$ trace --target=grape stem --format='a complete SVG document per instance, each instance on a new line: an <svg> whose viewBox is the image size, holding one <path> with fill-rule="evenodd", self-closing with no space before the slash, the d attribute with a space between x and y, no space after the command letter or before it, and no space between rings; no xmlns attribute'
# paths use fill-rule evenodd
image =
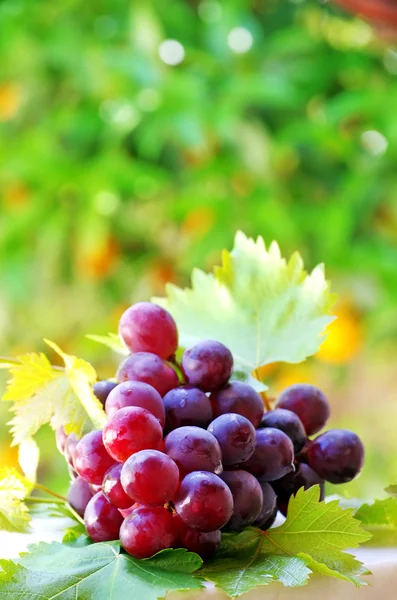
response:
<svg viewBox="0 0 397 600"><path fill-rule="evenodd" d="M63 505L64 501L54 498L48 498L40 497L30 496L26 498L25 499L26 502L36 503L51 504L56 504Z"/></svg>
<svg viewBox="0 0 397 600"><path fill-rule="evenodd" d="M64 503L68 503L67 498L53 491L45 486L42 485L38 483L34 483L34 488L39 490L58 499Z"/></svg>
<svg viewBox="0 0 397 600"><path fill-rule="evenodd" d="M267 412L268 411L272 410L272 408L268 397L266 393L266 392L263 391L259 393L263 401L263 402ZM260 373L258 368L253 371L253 373L254 377L259 381L261 381L261 378Z"/></svg>

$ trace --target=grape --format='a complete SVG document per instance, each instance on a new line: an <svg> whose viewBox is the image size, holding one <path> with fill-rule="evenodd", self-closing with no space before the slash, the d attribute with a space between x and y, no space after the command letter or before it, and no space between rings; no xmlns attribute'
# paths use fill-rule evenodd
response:
<svg viewBox="0 0 397 600"><path fill-rule="evenodd" d="M218 390L226 384L232 374L233 366L233 358L231 353L224 345L219 342L211 340L205 340L198 343L185 351L182 358L182 370L188 383L198 387L207 392Z"/></svg>
<svg viewBox="0 0 397 600"><path fill-rule="evenodd" d="M176 511L185 524L192 529L197 529L201 531L210 532L220 529L230 520L233 512L233 497L229 488L222 479L213 473L201 471L196 471L187 475L182 481L180 487L173 500Z"/></svg>
<svg viewBox="0 0 397 600"><path fill-rule="evenodd" d="M212 532L203 532L192 529L184 525L180 530L179 535L180 544L189 551L197 553L203 559L208 559L212 557L220 547L221 541L221 531L217 530Z"/></svg>
<svg viewBox="0 0 397 600"><path fill-rule="evenodd" d="M349 430L339 429L332 429L322 434L313 440L308 449L308 462L310 467L322 478L332 483L337 484L349 482L357 476L363 467L364 459L364 447L359 437L353 432Z"/></svg>
<svg viewBox="0 0 397 600"><path fill-rule="evenodd" d="M234 530L240 530L247 526L252 524L258 517L261 511L263 504L263 495L260 483L253 475L243 470L235 471L223 472L221 478L231 490L233 498L233 511L231 519L227 523L228 528Z"/></svg>
<svg viewBox="0 0 397 600"><path fill-rule="evenodd" d="M164 427L165 421L165 411L163 401L158 391L148 384L138 381L128 381L118 384L109 395L105 407L108 418L120 409L129 406L136 406L144 408L153 414L159 421L162 427Z"/></svg>
<svg viewBox="0 0 397 600"><path fill-rule="evenodd" d="M244 462L251 457L255 449L256 437L256 432L251 422L243 416L233 413L227 413L219 416L209 425L208 430L218 441L222 452L222 460L224 465L229 466Z"/></svg>
<svg viewBox="0 0 397 600"><path fill-rule="evenodd" d="M97 492L88 503L84 515L84 522L88 534L94 542L99 542L115 540L119 539L119 532L123 519L117 508L108 502L102 492Z"/></svg>
<svg viewBox="0 0 397 600"><path fill-rule="evenodd" d="M125 509L119 509L120 514L125 518L127 517L134 511L141 506L138 503L134 503L133 505Z"/></svg>
<svg viewBox="0 0 397 600"><path fill-rule="evenodd" d="M259 515L254 522L253 526L257 527L263 530L269 529L274 522L276 518L277 514L277 497L275 492L273 488L269 483L265 482L259 482L262 490L263 500L262 506Z"/></svg>
<svg viewBox="0 0 397 600"><path fill-rule="evenodd" d="M162 397L172 389L178 386L179 382L177 374L171 366L157 355L145 352L140 352L129 356L121 363L117 375L118 382L129 381L140 381L148 384L155 388Z"/></svg>
<svg viewBox="0 0 397 600"><path fill-rule="evenodd" d="M142 559L151 557L158 552L164 549L173 547L176 543L177 539L177 532L174 521L170 512L163 507L139 507L130 514L124 521L120 530L120 541L125 550L134 557Z"/></svg>
<svg viewBox="0 0 397 600"><path fill-rule="evenodd" d="M164 452L176 462L182 476L194 471L210 471L216 473L222 472L222 458L221 449L215 437L207 431L198 427L190 426L185 426L174 430L167 435L164 441Z"/></svg>
<svg viewBox="0 0 397 600"><path fill-rule="evenodd" d="M210 401L206 394L197 388L188 385L184 385L169 391L164 397L163 400L166 413L166 431L169 432L181 426L194 425L201 427L206 428L212 419L212 409Z"/></svg>
<svg viewBox="0 0 397 600"><path fill-rule="evenodd" d="M171 500L177 490L179 483L179 471L175 462L165 454L156 450L143 450L134 454L127 460L123 466L121 474L121 482L124 489L128 496L141 504L153 506L159 505L160 506Z"/></svg>
<svg viewBox="0 0 397 600"><path fill-rule="evenodd" d="M210 398L212 405L214 417L218 417L222 414L231 413L239 414L247 418L253 425L256 428L259 424L263 415L264 406L261 396L250 386L244 383L237 381L233 381L228 384L222 389L211 394Z"/></svg>
<svg viewBox="0 0 397 600"><path fill-rule="evenodd" d="M289 437L283 432L274 428L266 428L257 430L256 445L253 455L246 461L243 464L244 469L265 481L273 481L282 477L294 469L293 461L294 459L293 445Z"/></svg>
<svg viewBox="0 0 397 600"><path fill-rule="evenodd" d="M296 493L302 487L306 490L315 485L320 485L320 501L324 499L325 492L324 485L324 480L311 468L305 464L299 464L294 472L289 473L280 479L272 482L272 485L277 495L288 499L291 495Z"/></svg>
<svg viewBox="0 0 397 600"><path fill-rule="evenodd" d="M67 436L64 447L64 455L67 462L69 466L73 469L74 469L74 457L75 451L78 441L77 436L73 433L72 433Z"/></svg>
<svg viewBox="0 0 397 600"><path fill-rule="evenodd" d="M302 423L297 415L292 411L280 408L266 412L263 416L259 426L260 428L271 427L281 430L290 438L294 446L294 450L295 454L301 451L305 445L306 441L306 433Z"/></svg>
<svg viewBox="0 0 397 600"><path fill-rule="evenodd" d="M131 507L133 501L131 499L125 492L120 481L121 472L123 465L119 463L116 463L107 471L104 477L102 485L102 490L104 495L109 502L120 509L127 509Z"/></svg>
<svg viewBox="0 0 397 600"><path fill-rule="evenodd" d="M94 384L93 389L94 394L104 407L106 402L107 398L112 390L117 386L117 383L109 380L98 381L98 382Z"/></svg>
<svg viewBox="0 0 397 600"><path fill-rule="evenodd" d="M128 308L123 314L120 320L119 327L119 334L125 344L132 353L139 352L149 352L157 355L162 358L167 359L175 353L178 347L178 334L176 324L170 313L158 305L148 302L140 302Z"/></svg>
<svg viewBox="0 0 397 600"><path fill-rule="evenodd" d="M65 448L66 442L68 437L64 430L63 426L56 428L55 439L56 437L56 445L60 453L63 454L65 450Z"/></svg>
<svg viewBox="0 0 397 600"><path fill-rule="evenodd" d="M325 425L330 415L330 407L327 399L323 393L317 388L308 384L295 384L285 389L278 398L276 404L276 408L281 408L289 410L298 415L305 429L308 436L312 435L320 431Z"/></svg>
<svg viewBox="0 0 397 600"><path fill-rule="evenodd" d="M102 483L100 484L89 484L89 486L94 495L95 494L100 491L102 491Z"/></svg>
<svg viewBox="0 0 397 600"><path fill-rule="evenodd" d="M89 484L85 480L78 476L71 484L67 495L67 499L69 503L76 512L82 517L83 517L87 505L93 495Z"/></svg>
<svg viewBox="0 0 397 600"><path fill-rule="evenodd" d="M78 443L75 450L74 459L75 468L78 474L89 483L94 484L101 484L106 471L113 465L115 461L108 453L104 445L102 437L102 431L96 430L85 435Z"/></svg>
<svg viewBox="0 0 397 600"><path fill-rule="evenodd" d="M157 449L161 446L162 438L162 429L157 419L147 410L140 407L127 407L119 410L109 419L103 430L103 438L104 444L108 452L113 458L119 462L124 462L134 453L144 449Z"/></svg>

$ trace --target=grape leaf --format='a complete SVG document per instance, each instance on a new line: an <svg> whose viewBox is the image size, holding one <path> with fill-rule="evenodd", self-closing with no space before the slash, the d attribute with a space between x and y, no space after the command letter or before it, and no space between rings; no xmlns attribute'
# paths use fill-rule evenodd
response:
<svg viewBox="0 0 397 600"><path fill-rule="evenodd" d="M30 493L34 485L19 474L15 469L11 468L0 467L0 530L4 530L12 532L24 532L29 530L30 516L24 500Z"/></svg>
<svg viewBox="0 0 397 600"><path fill-rule="evenodd" d="M21 443L31 439L41 426L49 422L54 429L63 425L67 433L73 432L80 437L84 432L104 426L105 416L102 406L92 391L92 385L96 380L96 373L92 366L81 359L63 353L55 343L46 341L63 359L65 364L64 369L52 367L45 354L30 354L19 357L19 363L9 368L12 376L2 400L13 401L11 411L15 413L12 421L13 445Z"/></svg>
<svg viewBox="0 0 397 600"><path fill-rule="evenodd" d="M381 500L376 500L370 504L362 504L355 514L356 518L360 520L367 530L372 533L373 537L371 541L373 545L395 545L397 537L397 498L392 497Z"/></svg>
<svg viewBox="0 0 397 600"><path fill-rule="evenodd" d="M290 501L287 519L282 525L264 532L251 527L241 533L224 535L220 551L214 559L206 563L199 575L214 582L233 598L238 596L259 585L265 585L274 580L282 582L286 586L297 586L305 584L311 572L315 572L352 582L356 586L367 585L360 577L368 572L364 565L343 550L356 547L370 538L371 534L362 529L359 522L353 516L353 509L341 509L337 501L319 502L319 487L315 486L306 491L302 487Z"/></svg>
<svg viewBox="0 0 397 600"><path fill-rule="evenodd" d="M0 599L15 600L25 597L58 598L81 600L92 598L96 600L109 600L109 598L132 598L148 600L156 600L164 597L169 590L198 589L202 587L200 580L192 575L203 564L199 556L181 549L175 550L165 550L148 560L138 560L120 551L120 546L118 542L92 544L84 546L40 543L29 548L30 552L11 564L3 561L2 565L4 576L0 583Z"/></svg>
<svg viewBox="0 0 397 600"><path fill-rule="evenodd" d="M18 450L18 460L21 468L25 476L29 481L36 482L37 474L37 470L39 462L39 449L35 441L31 438L25 438L20 444Z"/></svg>
<svg viewBox="0 0 397 600"><path fill-rule="evenodd" d="M115 352L124 356L128 356L129 352L124 344L118 334L109 333L109 334L105 336L88 334L86 337L91 340L95 341L108 347L115 351Z"/></svg>
<svg viewBox="0 0 397 600"><path fill-rule="evenodd" d="M179 329L181 345L185 347L204 339L215 339L225 344L233 353L237 368L251 372L264 365L279 361L298 363L316 352L324 338L324 329L334 318L329 313L335 299L324 276L323 265L318 265L309 275L305 272L300 254L295 253L288 262L282 257L277 243L273 242L267 251L262 236L255 241L239 231L236 235L233 251L223 251L222 266L214 268L214 273L207 274L197 269L192 272L192 288L183 290L170 283L167 287L167 298L156 298L152 300L170 311L175 319Z"/></svg>
<svg viewBox="0 0 397 600"><path fill-rule="evenodd" d="M396 497L397 499L397 484L396 484L388 486L385 490L386 492L393 497Z"/></svg>

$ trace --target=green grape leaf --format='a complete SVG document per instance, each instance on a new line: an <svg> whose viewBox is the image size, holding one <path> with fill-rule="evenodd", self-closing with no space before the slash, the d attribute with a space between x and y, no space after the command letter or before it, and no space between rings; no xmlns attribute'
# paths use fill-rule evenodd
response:
<svg viewBox="0 0 397 600"><path fill-rule="evenodd" d="M274 241L267 250L261 236L255 241L239 231L236 235L233 251L223 251L222 267L215 267L214 273L205 273L197 269L192 272L192 289L181 289L170 283L167 287L167 297L152 299L171 312L178 326L181 345L185 347L204 339L215 339L225 344L233 353L237 369L251 372L264 365L278 361L297 363L316 352L324 339L324 329L334 318L329 314L335 299L325 278L323 265L318 265L309 275L304 269L301 257L297 252L287 261L281 257L278 245Z"/></svg>
<svg viewBox="0 0 397 600"><path fill-rule="evenodd" d="M86 337L91 340L97 342L110 348L117 353L124 356L128 356L129 352L118 334L109 333L109 334L105 336L88 334L87 333Z"/></svg>
<svg viewBox="0 0 397 600"><path fill-rule="evenodd" d="M39 597L49 599L62 598L106 600L110 598L132 598L148 600L157 600L164 597L169 590L179 590L198 589L202 587L201 581L192 575L203 564L199 556L181 549L175 550L165 550L148 560L138 560L122 552L118 541L80 546L55 543L50 544L42 543L29 547L30 552L13 563L2 562L4 576L0 583L0 599L15 600L25 597Z"/></svg>
<svg viewBox="0 0 397 600"><path fill-rule="evenodd" d="M255 587L277 581L287 586L303 586L312 572L316 572L348 581L357 586L366 585L361 576L369 573L365 566L343 550L356 547L370 538L371 534L362 529L359 522L353 516L353 509L342 509L337 501L319 502L320 492L318 485L305 491L302 487L290 501L287 519L282 525L264 532L250 527L239 534L224 534L220 551L215 558L207 562L200 572L201 576L214 582L233 598L237 597Z"/></svg>
<svg viewBox="0 0 397 600"><path fill-rule="evenodd" d="M2 400L14 402L10 410L15 414L11 422L14 445L30 440L42 425L50 423L54 430L62 425L67 433L74 432L78 436L94 428L102 428L105 422L105 415L101 404L92 391L92 385L96 380L96 373L92 366L83 360L63 353L55 343L46 341L62 358L65 364L64 368L52 367L45 354L30 354L19 357L18 363L10 368L11 378ZM33 463L29 468L33 470Z"/></svg>
<svg viewBox="0 0 397 600"><path fill-rule="evenodd" d="M31 519L26 505L23 500L29 495L34 485L12 468L0 467L0 530L4 530L12 532L25 532L29 530L29 524Z"/></svg>
<svg viewBox="0 0 397 600"><path fill-rule="evenodd" d="M385 545L391 545L395 546L397 537L397 498L393 497L380 500L376 500L370 504L362 504L355 514L356 518L361 521L366 530L372 533L371 544L376 546Z"/></svg>

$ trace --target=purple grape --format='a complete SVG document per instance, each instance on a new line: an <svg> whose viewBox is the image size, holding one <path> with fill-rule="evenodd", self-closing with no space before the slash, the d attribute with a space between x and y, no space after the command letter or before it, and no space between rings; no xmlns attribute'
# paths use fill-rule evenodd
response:
<svg viewBox="0 0 397 600"><path fill-rule="evenodd" d="M324 499L325 491L324 480L306 464L300 464L296 467L296 471L289 473L280 479L272 482L272 486L277 495L285 499L289 499L290 496L294 494L302 487L306 490L315 485L320 485L320 501Z"/></svg>
<svg viewBox="0 0 397 600"><path fill-rule="evenodd" d="M295 384L285 389L278 398L276 404L276 408L281 408L289 410L295 413L300 419L308 436L312 435L320 431L324 427L330 416L330 408L328 400L322 392L317 388L308 384Z"/></svg>
<svg viewBox="0 0 397 600"><path fill-rule="evenodd" d="M170 501L173 497L179 485L179 471L175 462L168 455L156 450L143 450L133 455L124 463L121 474L121 481L123 488L130 498L134 499L140 504L151 506L160 506Z"/></svg>
<svg viewBox="0 0 397 600"><path fill-rule="evenodd" d="M119 463L116 463L107 471L103 479L102 487L102 491L106 499L118 509L129 509L134 501L127 495L123 488L120 480L121 472L123 465Z"/></svg>
<svg viewBox="0 0 397 600"><path fill-rule="evenodd" d="M77 445L79 441L74 433L72 433L67 436L64 447L64 455L67 462L69 466L73 469L74 469L74 460L75 450Z"/></svg>
<svg viewBox="0 0 397 600"><path fill-rule="evenodd" d="M55 433L56 443L57 448L61 454L64 454L66 442L68 437L65 431L63 426L57 428Z"/></svg>
<svg viewBox="0 0 397 600"><path fill-rule="evenodd" d="M123 547L128 553L137 558L142 559L148 558L164 549L173 547L176 543L177 539L177 530L171 513L163 507L139 507L133 511L124 521L120 530L120 541Z"/></svg>
<svg viewBox="0 0 397 600"><path fill-rule="evenodd" d="M249 525L253 524L255 520L259 517L263 504L263 495L260 483L253 475L243 470L235 471L223 472L221 477L230 489L233 497L233 511L231 519L227 523L226 527L233 530L240 530Z"/></svg>
<svg viewBox="0 0 397 600"><path fill-rule="evenodd" d="M211 340L206 340L199 342L184 352L182 359L182 370L188 383L192 385L200 388L204 391L209 392L217 390L224 386L228 381L232 373L233 367L233 358L231 353L224 345L219 342Z"/></svg>
<svg viewBox="0 0 397 600"><path fill-rule="evenodd" d="M264 413L264 414L258 428L272 427L283 431L291 440L294 446L294 450L295 454L301 451L305 445L306 441L306 433L303 425L298 416L292 411L280 408Z"/></svg>
<svg viewBox="0 0 397 600"><path fill-rule="evenodd" d="M115 540L119 539L119 532L123 519L117 508L108 502L102 492L98 492L88 503L84 515L84 522L88 534L94 542L99 542Z"/></svg>
<svg viewBox="0 0 397 600"><path fill-rule="evenodd" d="M72 481L68 491L67 498L69 503L76 512L82 517L83 517L87 505L93 495L89 484L85 480L80 477L78 477Z"/></svg>
<svg viewBox="0 0 397 600"><path fill-rule="evenodd" d="M244 469L265 481L273 481L279 479L288 473L294 470L293 462L294 458L293 444L288 436L283 432L274 428L265 428L257 430L256 445L253 455L246 461L243 464Z"/></svg>
<svg viewBox="0 0 397 600"><path fill-rule="evenodd" d="M105 407L108 418L112 417L117 410L130 406L137 406L145 409L152 413L160 422L161 427L164 427L165 421L165 411L163 401L158 391L149 384L138 381L126 381L116 386L111 392L108 397Z"/></svg>
<svg viewBox="0 0 397 600"><path fill-rule="evenodd" d="M104 407L108 397L110 393L117 385L117 383L109 380L98 381L98 382L94 384L93 389L94 394Z"/></svg>
<svg viewBox="0 0 397 600"><path fill-rule="evenodd" d="M334 484L346 483L354 479L360 472L363 466L364 460L364 447L359 437L353 432L349 430L339 429L332 429L322 434L313 440L308 449L308 464L320 477Z"/></svg>
<svg viewBox="0 0 397 600"><path fill-rule="evenodd" d="M218 441L222 451L222 460L224 465L229 466L235 465L238 463L242 463L250 458L255 450L256 436L256 432L251 422L243 416L233 413L229 413L218 416L209 426L208 430Z"/></svg>
<svg viewBox="0 0 397 600"><path fill-rule="evenodd" d="M127 357L121 364L117 373L117 378L119 382L130 381L140 381L148 384L155 388L162 397L169 391L179 385L178 377L175 371L165 360L154 354L146 352L138 352Z"/></svg>
<svg viewBox="0 0 397 600"><path fill-rule="evenodd" d="M188 385L184 385L171 390L165 395L163 399L166 415L166 425L165 429L167 433L179 427L191 425L206 428L212 419L212 409L210 401L204 392L197 388Z"/></svg>
<svg viewBox="0 0 397 600"><path fill-rule="evenodd" d="M258 516L252 525L265 531L271 527L275 520L277 515L277 497L275 492L273 488L269 483L265 482L259 482L262 490L263 500L261 510Z"/></svg>
<svg viewBox="0 0 397 600"><path fill-rule="evenodd" d="M221 449L217 440L212 434L205 430L198 427L190 426L184 426L170 432L166 437L164 441L164 452L175 461L180 471L182 477L187 474L193 471L207 471L219 474L222 470L222 456Z"/></svg>
<svg viewBox="0 0 397 600"><path fill-rule="evenodd" d="M211 394L210 398L213 410L214 418L223 414L232 413L240 414L248 419L256 429L259 424L263 415L264 406L261 396L250 386L244 383L237 381L232 381L222 389Z"/></svg>
<svg viewBox="0 0 397 600"><path fill-rule="evenodd" d="M221 531L217 530L212 532L203 532L195 530L184 525L180 528L179 537L181 545L189 551L198 554L204 560L213 557L216 552L219 548L221 543Z"/></svg>
<svg viewBox="0 0 397 600"><path fill-rule="evenodd" d="M119 327L119 334L125 344L132 353L141 352L149 352L157 355L162 358L166 359L172 356L176 351L178 347L178 334L176 324L173 318L168 311L157 305L149 302L140 302L126 309L120 320Z"/></svg>
<svg viewBox="0 0 397 600"><path fill-rule="evenodd" d="M89 483L98 485L102 484L103 477L109 468L114 465L115 460L109 455L104 445L102 437L102 431L96 430L85 435L77 444L74 455L74 462L75 468L78 474Z"/></svg>
<svg viewBox="0 0 397 600"><path fill-rule="evenodd" d="M213 473L200 471L196 471L187 475L182 481L173 501L177 513L185 524L192 529L198 529L199 531L210 532L220 529L230 520L233 512L233 497L229 488L222 479Z"/></svg>

